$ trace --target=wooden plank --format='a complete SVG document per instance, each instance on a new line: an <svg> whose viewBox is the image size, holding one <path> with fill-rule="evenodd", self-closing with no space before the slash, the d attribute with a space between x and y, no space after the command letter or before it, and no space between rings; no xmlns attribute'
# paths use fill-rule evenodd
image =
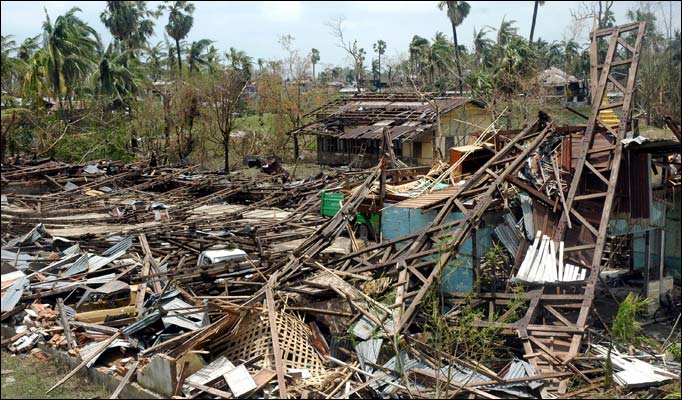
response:
<svg viewBox="0 0 682 400"><path fill-rule="evenodd" d="M174 393L173 395L176 396L180 395L182 387L185 381L189 374L189 367L188 369L190 362L188 361L184 361L181 367L181 369L179 373L179 378L175 388Z"/></svg>
<svg viewBox="0 0 682 400"><path fill-rule="evenodd" d="M581 223L581 224L589 230L597 237L599 233L597 229L584 217L575 209L573 207L571 210L571 214L577 218Z"/></svg>
<svg viewBox="0 0 682 400"><path fill-rule="evenodd" d="M551 305L543 304L543 307L548 311L556 318L560 321L565 325L570 327L574 327L575 325L568 320L558 311L553 307Z"/></svg>
<svg viewBox="0 0 682 400"><path fill-rule="evenodd" d="M116 399L119 395L132 376L136 369L138 364L139 364L139 360L136 360L130 365L128 370L115 390L110 397L110 399ZM176 396L178 393L176 389Z"/></svg>
<svg viewBox="0 0 682 400"><path fill-rule="evenodd" d="M613 75L609 74L608 79L609 77L609 81L613 83L622 93L625 93L627 91L626 89ZM619 38L619 42L621 39L622 38Z"/></svg>
<svg viewBox="0 0 682 400"><path fill-rule="evenodd" d="M286 383L284 377L285 372L283 363L281 350L279 344L279 336L275 310L274 297L272 292L272 288L269 283L265 288L266 301L267 305L269 322L273 346L273 350L275 361L275 365L278 382L278 387L280 398L286 399L287 397ZM273 274L271 281L277 276L277 274Z"/></svg>
<svg viewBox="0 0 682 400"><path fill-rule="evenodd" d="M616 102L618 103L614 103L600 106L599 109L599 111L607 110L615 108L618 108L622 107L624 103L622 102Z"/></svg>
<svg viewBox="0 0 682 400"><path fill-rule="evenodd" d="M596 169L589 161L585 160L584 165L588 167L592 173L596 175L601 181L607 185L609 184L609 180L605 178L603 174Z"/></svg>
<svg viewBox="0 0 682 400"><path fill-rule="evenodd" d="M578 201L587 200L605 197L607 196L607 192L601 192L599 193L595 193L583 195L579 195L575 197L574 201Z"/></svg>
<svg viewBox="0 0 682 400"><path fill-rule="evenodd" d="M214 396L218 396L220 398L235 398L231 393L211 387L201 384L188 381L187 380L187 385L197 389L201 390L210 394Z"/></svg>
<svg viewBox="0 0 682 400"><path fill-rule="evenodd" d="M551 162L554 174L557 181L558 190L563 211L566 215L567 222L569 229L572 228L570 220L570 217L568 209L566 205L566 202L564 194L561 176L557 163L556 159L554 155L550 156Z"/></svg>
<svg viewBox="0 0 682 400"><path fill-rule="evenodd" d="M121 331L118 332L105 341L94 351L75 368L68 374L58 382L45 392L47 394L49 393L72 377L81 369L93 359L104 351L105 351L109 344L110 344L121 335Z"/></svg>
<svg viewBox="0 0 682 400"><path fill-rule="evenodd" d="M71 350L75 349L75 343L69 324L64 308L63 298L57 298L57 304L60 316L60 320L62 325L64 334L67 340L68 345Z"/></svg>
<svg viewBox="0 0 682 400"><path fill-rule="evenodd" d="M154 258L150 248L147 241L145 233L140 233L138 239L139 237L140 244L145 254L145 257L148 259L151 269L157 277L161 272ZM152 279L152 288L155 293L160 293L162 289L159 279Z"/></svg>
<svg viewBox="0 0 682 400"><path fill-rule="evenodd" d="M618 43L630 52L634 54L635 50L632 46L627 43L622 37L618 37ZM624 94L627 91L623 90L622 90Z"/></svg>

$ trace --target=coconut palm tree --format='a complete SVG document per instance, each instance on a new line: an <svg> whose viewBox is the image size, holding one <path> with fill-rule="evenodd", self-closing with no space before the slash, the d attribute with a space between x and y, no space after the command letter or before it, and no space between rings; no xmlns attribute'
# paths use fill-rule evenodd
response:
<svg viewBox="0 0 682 400"><path fill-rule="evenodd" d="M416 75L420 75L422 69L422 65L424 61L424 58L428 51L429 47L429 40L418 35L414 35L409 48L410 55L410 59L412 66L412 74Z"/></svg>
<svg viewBox="0 0 682 400"><path fill-rule="evenodd" d="M96 94L103 96L113 97L116 103L123 105L127 102L127 98L135 93L137 89L137 83L131 68L129 68L128 51L128 47L121 41L116 41L109 44L106 51L101 52L99 64L97 69L92 76Z"/></svg>
<svg viewBox="0 0 682 400"><path fill-rule="evenodd" d="M164 44L160 40L156 45L152 46L146 46L144 50L146 54L146 63L151 80L154 81L158 80L161 76L162 71Z"/></svg>
<svg viewBox="0 0 682 400"><path fill-rule="evenodd" d="M516 37L519 29L513 26L516 21L514 20L505 21L504 17L503 19L497 33L497 45L504 45L508 43L515 35Z"/></svg>
<svg viewBox="0 0 682 400"><path fill-rule="evenodd" d="M241 71L246 79L250 79L252 72L253 61L252 57L248 56L245 51L230 47L229 52L225 52L226 59L230 64L234 70Z"/></svg>
<svg viewBox="0 0 682 400"><path fill-rule="evenodd" d="M212 44L207 52L205 57L207 62L207 66L209 70L209 73L213 74L220 66L220 55L218 50Z"/></svg>
<svg viewBox="0 0 682 400"><path fill-rule="evenodd" d="M214 42L206 38L201 40L192 42L187 55L187 59L189 71L191 73L199 70L199 65L208 66L209 63L204 52L208 50L208 46Z"/></svg>
<svg viewBox="0 0 682 400"><path fill-rule="evenodd" d="M315 67L318 62L319 62L320 58L320 54L318 49L314 48L311 51L311 59L312 69L313 81L315 81L316 80Z"/></svg>
<svg viewBox="0 0 682 400"><path fill-rule="evenodd" d="M30 37L24 40L21 45L17 49L17 54L18 58L25 62L28 62L35 52L39 49L40 45L39 41L40 35L34 37Z"/></svg>
<svg viewBox="0 0 682 400"><path fill-rule="evenodd" d="M454 51L454 47L447 39L444 33L440 32L436 32L436 36L433 38L433 42L430 48L429 57L429 61L431 76L431 82L434 83L436 76L444 78L449 74L447 74L451 69L452 62ZM443 83L441 79L437 86L442 86ZM444 87L439 88L444 90Z"/></svg>
<svg viewBox="0 0 682 400"><path fill-rule="evenodd" d="M2 90L6 92L15 94L20 91L22 77L28 66L27 60L23 60L21 52L21 46L17 47L16 45L16 41L12 39L13 35L9 35L5 36L2 36L2 57L0 67L1 68ZM16 53L15 56L10 56L10 53Z"/></svg>
<svg viewBox="0 0 682 400"><path fill-rule="evenodd" d="M563 65L565 61L564 46L562 43L554 41L550 45L548 50L548 56L549 66L553 66L557 67Z"/></svg>
<svg viewBox="0 0 682 400"><path fill-rule="evenodd" d="M532 44L533 42L534 32L536 24L536 19L537 15L538 7L544 5L545 1L535 1L534 4L534 9L531 28L529 40L529 43Z"/></svg>
<svg viewBox="0 0 682 400"><path fill-rule="evenodd" d="M106 9L100 14L100 21L107 27L114 38L126 45L126 49L128 53L127 58L136 57L135 52L145 46L148 39L154 32L154 19L160 15L160 11L155 11L147 9L146 1L107 1Z"/></svg>
<svg viewBox="0 0 682 400"><path fill-rule="evenodd" d="M175 51L178 63L178 70L181 75L182 71L182 68L180 42L182 39L186 38L193 25L193 18L192 13L194 12L195 8L193 4L187 1L165 1L165 6L160 6L159 11L165 9L169 10L169 23L164 27L169 36L175 40Z"/></svg>
<svg viewBox="0 0 682 400"><path fill-rule="evenodd" d="M453 39L455 50L454 54L455 56L455 61L457 68L460 95L463 92L463 83L461 69L461 63L459 57L459 47L457 37L456 27L459 26L468 15L470 11L470 5L465 1L440 1L438 5L439 9L442 10L447 6L447 15L451 23L453 32Z"/></svg>
<svg viewBox="0 0 682 400"><path fill-rule="evenodd" d="M64 118L63 108L63 100L67 98L70 105L72 96L79 83L84 82L90 72L97 66L98 51L102 46L97 32L74 14L82 10L76 6L65 14L56 18L54 25L45 9L46 19L43 24L43 46L46 50L47 74L47 80L52 90L53 96L57 98Z"/></svg>
<svg viewBox="0 0 682 400"><path fill-rule="evenodd" d="M489 31L484 27L477 31L474 26L474 35L473 42L476 62L480 65L482 64L488 66L489 57L488 57L493 44L492 39L485 37Z"/></svg>

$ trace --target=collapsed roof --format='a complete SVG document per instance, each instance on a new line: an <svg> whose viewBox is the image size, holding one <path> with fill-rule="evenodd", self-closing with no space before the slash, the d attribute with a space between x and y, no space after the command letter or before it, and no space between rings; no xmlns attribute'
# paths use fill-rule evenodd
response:
<svg viewBox="0 0 682 400"><path fill-rule="evenodd" d="M484 103L467 97L439 96L432 94L419 95L415 93L372 93L370 94L360 94L335 100L308 114L307 116L314 116L316 120L292 132L297 133L333 136L343 139L380 139L384 126L389 126L391 133L391 139L406 141L413 140L422 133L431 131L436 121L437 113L445 114L467 103L471 103L483 108Z"/></svg>

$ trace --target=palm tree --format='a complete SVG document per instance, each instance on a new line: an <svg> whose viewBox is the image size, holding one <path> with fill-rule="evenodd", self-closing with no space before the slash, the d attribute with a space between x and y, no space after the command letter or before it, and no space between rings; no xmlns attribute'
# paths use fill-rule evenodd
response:
<svg viewBox="0 0 682 400"><path fill-rule="evenodd" d="M517 21L513 20L505 21L504 17L499 28L497 35L497 45L504 45L508 43L512 37L516 36L519 29L512 25Z"/></svg>
<svg viewBox="0 0 682 400"><path fill-rule="evenodd" d="M1 35L1 59L0 63L2 84L2 90L8 89L4 86L6 86L15 70L14 66L16 65L16 59L10 58L9 54L17 49L16 46L16 41L12 39L13 35Z"/></svg>
<svg viewBox="0 0 682 400"><path fill-rule="evenodd" d="M319 62L320 58L320 54L318 49L314 48L311 51L311 59L312 69L313 81L315 81L316 80L315 67L318 62Z"/></svg>
<svg viewBox="0 0 682 400"><path fill-rule="evenodd" d="M193 18L192 13L194 12L195 8L192 3L185 1L165 1L165 6L160 6L159 11L165 8L169 10L169 22L165 27L167 34L175 40L175 50L177 57L179 73L182 73L181 51L180 46L180 40L186 38L193 25Z"/></svg>
<svg viewBox="0 0 682 400"><path fill-rule="evenodd" d="M17 49L17 54L18 58L27 63L33 55L40 47L39 41L40 35L36 35L38 36L28 38L23 41L21 45Z"/></svg>
<svg viewBox="0 0 682 400"><path fill-rule="evenodd" d="M386 42L380 39L375 43L373 44L373 48L374 52L378 53L378 66L379 84L381 81L381 56L386 53L385 52L387 47Z"/></svg>
<svg viewBox="0 0 682 400"><path fill-rule="evenodd" d="M52 90L53 96L57 98L62 110L62 116L65 117L63 110L63 99L67 98L70 105L72 95L78 83L85 81L87 74L96 67L97 54L102 45L97 32L81 19L75 16L75 13L81 11L78 7L74 7L65 14L59 17L52 23L45 9L46 19L43 24L43 46L46 50L47 74L47 80Z"/></svg>
<svg viewBox="0 0 682 400"><path fill-rule="evenodd" d="M431 82L434 83L435 77L439 76L443 77L450 69L452 57L454 51L454 47L446 38L445 34L441 32L436 32L436 35L431 46L429 54L429 61L431 76Z"/></svg>
<svg viewBox="0 0 682 400"><path fill-rule="evenodd" d="M475 54L475 58L478 64L487 65L488 57L491 48L493 43L491 39L487 38L486 35L489 31L484 28L486 27L481 28L477 33L475 26L474 29L474 37L473 42Z"/></svg>
<svg viewBox="0 0 682 400"><path fill-rule="evenodd" d="M154 22L150 17L155 18L160 15L160 10L155 12L147 9L146 1L107 1L106 9L100 14L100 19L104 25L108 28L114 38L126 45L128 54L126 58L135 57L134 52L139 49L145 46L148 38L153 34L154 28Z"/></svg>
<svg viewBox="0 0 682 400"><path fill-rule="evenodd" d="M410 59L412 63L412 73L417 75L421 72L422 68L423 59L429 48L429 40L418 35L414 35L409 47L410 55Z"/></svg>
<svg viewBox="0 0 682 400"><path fill-rule="evenodd" d="M120 41L116 41L108 46L106 51L101 53L98 69L93 73L92 80L94 81L95 93L99 95L109 96L113 98L122 105L126 103L126 98L132 95L136 92L137 86L132 72L128 65L128 47L123 47L124 43Z"/></svg>
<svg viewBox="0 0 682 400"><path fill-rule="evenodd" d="M536 22L538 7L544 5L545 1L535 1L534 4L534 9L532 22L529 40L529 43L532 44L533 42L534 33Z"/></svg>
<svg viewBox="0 0 682 400"><path fill-rule="evenodd" d="M212 44L206 53L206 57L207 64L209 71L212 75L220 65L220 55L218 50Z"/></svg>
<svg viewBox="0 0 682 400"><path fill-rule="evenodd" d="M196 70L198 70L198 65L203 65L207 66L209 63L206 57L206 54L203 54L214 41L207 39L202 39L198 41L194 41L191 43L187 57L189 72L191 73Z"/></svg>
<svg viewBox="0 0 682 400"><path fill-rule="evenodd" d="M457 38L456 27L459 26L468 15L470 10L470 5L465 1L440 1L438 5L439 9L442 10L447 6L447 15L451 23L453 32L453 39L455 50L455 61L457 68L460 95L463 91L463 85L461 69L461 63L459 59L459 47Z"/></svg>
<svg viewBox="0 0 682 400"><path fill-rule="evenodd" d="M549 66L558 66L563 65L565 60L564 47L561 43L555 41L550 44L548 51L548 56Z"/></svg>
<svg viewBox="0 0 682 400"><path fill-rule="evenodd" d="M238 50L234 47L230 47L229 53L225 53L226 59L231 65L234 70L241 71L246 79L250 79L252 72L253 59L249 56L242 50Z"/></svg>
<svg viewBox="0 0 682 400"><path fill-rule="evenodd" d="M150 75L151 80L154 81L158 80L160 78L162 70L162 61L164 45L160 40L156 45L152 46L153 47L146 46L144 50L147 56L146 62Z"/></svg>

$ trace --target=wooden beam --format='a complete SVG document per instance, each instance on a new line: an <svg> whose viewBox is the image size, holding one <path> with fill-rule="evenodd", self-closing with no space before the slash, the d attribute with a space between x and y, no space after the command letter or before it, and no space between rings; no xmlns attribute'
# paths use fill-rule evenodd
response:
<svg viewBox="0 0 682 400"><path fill-rule="evenodd" d="M139 360L136 360L130 365L128 370L115 390L110 397L110 399L116 399L119 395L132 376L136 369L138 364L139 364ZM178 393L176 389L176 396Z"/></svg>
<svg viewBox="0 0 682 400"><path fill-rule="evenodd" d="M286 382L284 378L285 371L282 359L282 355L279 343L279 335L276 317L274 298L271 285L269 283L265 288L266 301L267 305L269 322L273 346L273 350L275 361L275 366L277 375L279 395L283 400L287 398ZM275 273L272 277L276 277Z"/></svg>

